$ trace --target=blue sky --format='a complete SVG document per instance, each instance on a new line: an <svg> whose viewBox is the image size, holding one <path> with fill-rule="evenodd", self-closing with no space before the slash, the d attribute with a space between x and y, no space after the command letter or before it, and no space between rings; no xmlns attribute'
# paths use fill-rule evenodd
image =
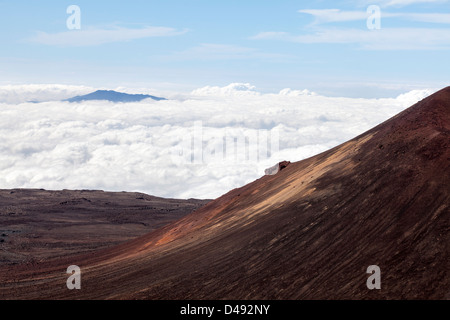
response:
<svg viewBox="0 0 450 320"><path fill-rule="evenodd" d="M324 95L358 97L390 97L412 89L437 88L449 85L450 65L450 0L395 0L295 1L237 0L217 1L206 0L122 1L9 1L0 1L1 20L0 84L58 83L106 87L147 87L165 90L190 90L208 85L224 86L234 82L250 83L263 92L277 92L283 88L308 89ZM66 22L70 15L65 11L69 5L77 5L81 11L81 30L68 30ZM366 11L373 4L381 11L380 29L369 30L367 23L370 13Z"/></svg>

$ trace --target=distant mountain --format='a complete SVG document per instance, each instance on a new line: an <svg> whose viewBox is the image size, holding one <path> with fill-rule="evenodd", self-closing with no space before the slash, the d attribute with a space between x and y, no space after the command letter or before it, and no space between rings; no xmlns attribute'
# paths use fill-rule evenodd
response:
<svg viewBox="0 0 450 320"><path fill-rule="evenodd" d="M80 96L76 96L63 101L74 102L79 102L93 100L104 100L114 102L138 102L148 98L158 101L167 99L159 97L143 94L129 94L115 91L111 90L97 90L97 91L84 95Z"/></svg>

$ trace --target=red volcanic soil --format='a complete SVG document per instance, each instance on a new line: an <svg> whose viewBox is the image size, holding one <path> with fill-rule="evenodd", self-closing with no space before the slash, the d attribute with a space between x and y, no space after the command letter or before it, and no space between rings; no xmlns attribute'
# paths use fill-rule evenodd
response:
<svg viewBox="0 0 450 320"><path fill-rule="evenodd" d="M291 164L275 175L265 176L241 188L233 190L191 214L135 240L91 254L69 257L32 265L7 266L0 276L0 298L7 299L304 299L450 299L449 259L450 151L450 87L447 87L371 130L339 146L311 158ZM65 269L72 264L81 266L82 290L67 290ZM367 267L375 264L381 268L381 290L369 290L366 285Z"/></svg>
<svg viewBox="0 0 450 320"><path fill-rule="evenodd" d="M208 202L201 200L180 200L159 198L140 193L94 191L87 190L75 191L66 190L60 191L35 190L25 189L15 189L13 190L0 190L0 267L5 264L33 263L63 256L84 253L113 246L141 236L180 218L192 212Z"/></svg>

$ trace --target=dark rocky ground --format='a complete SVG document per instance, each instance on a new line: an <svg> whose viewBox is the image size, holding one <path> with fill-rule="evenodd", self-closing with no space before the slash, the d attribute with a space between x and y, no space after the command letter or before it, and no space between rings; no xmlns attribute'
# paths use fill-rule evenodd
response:
<svg viewBox="0 0 450 320"><path fill-rule="evenodd" d="M197 209L208 202L203 200L181 200L160 198L140 193L91 191L87 190L73 191L68 190L58 191L50 191L34 189L16 189L12 190L0 190L0 265L33 262L70 255L88 252L116 245L147 233L180 218Z"/></svg>

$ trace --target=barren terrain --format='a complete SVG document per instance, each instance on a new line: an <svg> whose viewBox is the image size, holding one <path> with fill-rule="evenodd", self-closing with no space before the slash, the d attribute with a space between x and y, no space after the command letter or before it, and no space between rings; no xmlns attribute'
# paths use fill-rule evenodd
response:
<svg viewBox="0 0 450 320"><path fill-rule="evenodd" d="M0 190L0 264L17 264L29 262L33 262L75 254L83 253L116 245L147 233L180 218L209 202L200 200L181 200L160 198L139 193L92 191L88 190L72 191L68 190L56 191L21 189Z"/></svg>

